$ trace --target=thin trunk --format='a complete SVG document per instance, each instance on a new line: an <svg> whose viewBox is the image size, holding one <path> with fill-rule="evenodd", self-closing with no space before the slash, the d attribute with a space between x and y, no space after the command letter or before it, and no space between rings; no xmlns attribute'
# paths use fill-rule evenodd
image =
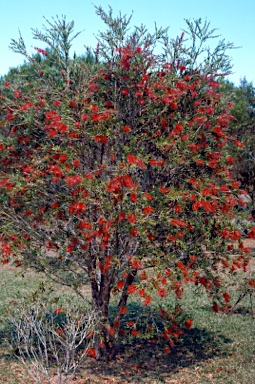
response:
<svg viewBox="0 0 255 384"><path fill-rule="evenodd" d="M112 287L112 278L108 275L102 276L100 287L99 287L96 281L91 281L93 302L97 315L99 321L95 330L94 347L96 350L96 359L104 361L110 361L115 357L118 345L117 343L120 326L113 328L109 321L109 312L110 294ZM128 274L116 311L114 322L115 323L120 325L122 316L123 316L122 308L126 306L128 297L127 290L134 280L138 271L134 270Z"/></svg>

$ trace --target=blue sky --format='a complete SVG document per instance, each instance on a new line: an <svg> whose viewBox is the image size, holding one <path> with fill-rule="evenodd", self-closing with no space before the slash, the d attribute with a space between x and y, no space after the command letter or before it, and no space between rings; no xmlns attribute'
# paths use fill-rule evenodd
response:
<svg viewBox="0 0 255 384"><path fill-rule="evenodd" d="M173 38L180 34L185 27L184 19L202 18L210 21L211 28L218 28L218 33L228 41L241 48L230 51L229 53L233 60L233 74L228 78L236 84L239 84L239 80L245 76L247 80L255 83L255 0L249 0L131 0L45 0L13 0L5 1L1 0L0 31L0 75L5 74L10 67L14 67L23 63L24 59L21 55L13 53L8 46L12 38L18 39L19 29L30 52L34 52L33 47L39 45L38 41L32 39L31 28L41 28L44 23L43 16L49 19L57 15L66 15L67 20L74 20L76 31L85 30L74 42L74 49L78 55L85 52L84 46L90 45L95 47L96 41L94 36L98 31L104 29L104 24L95 13L94 5L101 5L105 10L110 5L115 13L131 14L133 10L132 25L138 25L145 24L151 32L154 27L154 21L159 26L165 27L169 26L169 35Z"/></svg>

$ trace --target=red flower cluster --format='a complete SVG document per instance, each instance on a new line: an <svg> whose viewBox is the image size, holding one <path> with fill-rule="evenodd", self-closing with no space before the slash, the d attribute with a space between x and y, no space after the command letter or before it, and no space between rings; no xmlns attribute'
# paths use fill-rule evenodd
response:
<svg viewBox="0 0 255 384"><path fill-rule="evenodd" d="M44 56L48 56L47 50L46 52L44 49L43 49L36 47L34 47L35 50L40 53Z"/></svg>

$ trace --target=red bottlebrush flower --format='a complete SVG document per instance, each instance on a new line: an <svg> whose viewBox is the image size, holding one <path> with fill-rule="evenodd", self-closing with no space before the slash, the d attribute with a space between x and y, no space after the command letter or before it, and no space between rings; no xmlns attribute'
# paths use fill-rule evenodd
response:
<svg viewBox="0 0 255 384"><path fill-rule="evenodd" d="M189 258L192 263L196 262L197 258L195 255L190 255Z"/></svg>
<svg viewBox="0 0 255 384"><path fill-rule="evenodd" d="M174 226L178 226L182 228L187 228L188 224L187 226L187 223L182 220L181 220L177 218L171 220L171 224Z"/></svg>
<svg viewBox="0 0 255 384"><path fill-rule="evenodd" d="M111 103L113 102L107 101L104 103L104 107L108 108L112 108L115 106Z"/></svg>
<svg viewBox="0 0 255 384"><path fill-rule="evenodd" d="M255 227L252 227L250 231L248 233L248 238L250 238L255 239Z"/></svg>
<svg viewBox="0 0 255 384"><path fill-rule="evenodd" d="M88 348L86 351L86 353L89 357L94 358L96 358L96 352L95 348Z"/></svg>
<svg viewBox="0 0 255 384"><path fill-rule="evenodd" d="M129 188L135 188L137 185L134 184L132 179L130 175L124 175L122 178L123 186Z"/></svg>
<svg viewBox="0 0 255 384"><path fill-rule="evenodd" d="M81 182L82 180L81 176L77 175L73 176L69 176L65 177L65 179L66 183L69 188Z"/></svg>
<svg viewBox="0 0 255 384"><path fill-rule="evenodd" d="M238 181L236 181L232 183L232 188L237 189L239 188L240 184L240 182Z"/></svg>
<svg viewBox="0 0 255 384"><path fill-rule="evenodd" d="M88 115L84 113L84 114L81 115L82 122L83 121L87 121L88 119Z"/></svg>
<svg viewBox="0 0 255 384"><path fill-rule="evenodd" d="M141 282L142 280L146 280L147 278L147 276L146 271L143 270L142 272L141 270L140 277Z"/></svg>
<svg viewBox="0 0 255 384"><path fill-rule="evenodd" d="M213 132L219 137L224 137L227 135L221 130L223 129L219 126L215 126L217 127L213 128Z"/></svg>
<svg viewBox="0 0 255 384"><path fill-rule="evenodd" d="M166 313L168 312L163 309L160 309L160 314L164 319L166 317L168 313ZM167 333L168 335L168 332Z"/></svg>
<svg viewBox="0 0 255 384"><path fill-rule="evenodd" d="M75 159L73 162L73 167L75 168L80 164L80 160L79 159Z"/></svg>
<svg viewBox="0 0 255 384"><path fill-rule="evenodd" d="M138 293L139 293L140 298L141 297L144 297L145 295L145 288L141 288Z"/></svg>
<svg viewBox="0 0 255 384"><path fill-rule="evenodd" d="M226 267L230 266L229 265L229 263L225 260L221 260L222 264Z"/></svg>
<svg viewBox="0 0 255 384"><path fill-rule="evenodd" d="M59 131L59 132L64 133L67 131L67 126L65 124L61 123L57 125L57 127Z"/></svg>
<svg viewBox="0 0 255 384"><path fill-rule="evenodd" d="M81 125L81 123L79 122L75 122L74 125L76 127L80 127Z"/></svg>
<svg viewBox="0 0 255 384"><path fill-rule="evenodd" d="M22 105L21 105L19 109L21 110L19 111L25 111L32 108L34 105L32 103L28 102L24 104Z"/></svg>
<svg viewBox="0 0 255 384"><path fill-rule="evenodd" d="M78 225L79 229L87 229L87 230L91 229L91 224L88 222L81 220L83 221L80 221Z"/></svg>
<svg viewBox="0 0 255 384"><path fill-rule="evenodd" d="M62 163L64 163L67 159L67 155L65 154L63 154L59 156L58 160Z"/></svg>
<svg viewBox="0 0 255 384"><path fill-rule="evenodd" d="M56 314L64 314L65 312L65 310L61 307L54 310L55 315Z"/></svg>
<svg viewBox="0 0 255 384"><path fill-rule="evenodd" d="M251 280L249 280L248 283L251 287L255 288L255 281Z"/></svg>
<svg viewBox="0 0 255 384"><path fill-rule="evenodd" d="M212 308L214 312L218 313L219 311L219 307L217 303L215 302L213 302L213 304Z"/></svg>
<svg viewBox="0 0 255 384"><path fill-rule="evenodd" d="M156 161L158 160L152 159L149 161L150 165L155 166L163 166L165 162L164 160Z"/></svg>
<svg viewBox="0 0 255 384"><path fill-rule="evenodd" d="M160 123L163 128L167 128L168 127L168 123L165 119L161 119Z"/></svg>
<svg viewBox="0 0 255 384"><path fill-rule="evenodd" d="M127 307L123 307L120 309L120 313L123 315L125 315L127 312Z"/></svg>
<svg viewBox="0 0 255 384"><path fill-rule="evenodd" d="M212 193L211 189L207 188L204 188L202 191L202 195L205 196L211 196L212 194Z"/></svg>
<svg viewBox="0 0 255 384"><path fill-rule="evenodd" d="M131 261L130 264L132 268L137 270L142 268L143 266L142 262L138 260L134 261Z"/></svg>
<svg viewBox="0 0 255 384"><path fill-rule="evenodd" d="M43 71L40 71L39 74L40 77L42 77L44 73Z"/></svg>
<svg viewBox="0 0 255 384"><path fill-rule="evenodd" d="M121 290L124 286L124 280L119 280L117 284L117 288Z"/></svg>
<svg viewBox="0 0 255 384"><path fill-rule="evenodd" d="M8 242L4 241L2 241L1 244L1 251L3 256L9 256L11 253L11 248Z"/></svg>
<svg viewBox="0 0 255 384"><path fill-rule="evenodd" d="M241 142L237 140L236 139L235 144L236 146L240 148L243 148L244 146L245 145Z"/></svg>
<svg viewBox="0 0 255 384"><path fill-rule="evenodd" d="M147 208L146 206L143 210L144 215L145 214L149 214L154 212L154 208L153 208L149 206Z"/></svg>
<svg viewBox="0 0 255 384"><path fill-rule="evenodd" d="M49 131L48 134L49 137L53 137L57 135L58 134L57 130L53 129Z"/></svg>
<svg viewBox="0 0 255 384"><path fill-rule="evenodd" d="M123 212L122 211L119 215L119 219L120 221L125 219L126 218L126 214Z"/></svg>
<svg viewBox="0 0 255 384"><path fill-rule="evenodd" d="M125 96L129 94L129 90L126 88L122 90L122 94Z"/></svg>
<svg viewBox="0 0 255 384"><path fill-rule="evenodd" d="M112 178L109 182L106 187L106 190L114 193L119 193L121 189L122 185L122 182L121 177L117 176L117 177Z"/></svg>
<svg viewBox="0 0 255 384"><path fill-rule="evenodd" d="M129 126L124 126L123 129L124 132L130 132L131 131L131 127Z"/></svg>
<svg viewBox="0 0 255 384"><path fill-rule="evenodd" d="M99 136L95 136L94 139L96 142L101 142L102 144L106 144L107 142L107 136L103 135Z"/></svg>
<svg viewBox="0 0 255 384"><path fill-rule="evenodd" d="M157 292L158 295L163 298L166 298L167 296L166 292L164 288L160 288Z"/></svg>
<svg viewBox="0 0 255 384"><path fill-rule="evenodd" d="M186 69L186 66L182 65L181 66L180 64L179 69L181 73Z"/></svg>
<svg viewBox="0 0 255 384"><path fill-rule="evenodd" d="M138 335L139 333L140 335L140 331L139 331L135 329L134 328L131 332L132 336L134 336L134 337Z"/></svg>
<svg viewBox="0 0 255 384"><path fill-rule="evenodd" d="M21 260L16 260L15 262L15 266L18 267L20 267L22 264Z"/></svg>
<svg viewBox="0 0 255 384"><path fill-rule="evenodd" d="M179 260L176 264L179 269L186 275L187 273L187 267L180 261Z"/></svg>
<svg viewBox="0 0 255 384"><path fill-rule="evenodd" d="M71 204L68 209L70 213L72 213L78 215L82 213L82 212L86 210L86 207L84 203L80 202L75 202Z"/></svg>
<svg viewBox="0 0 255 384"><path fill-rule="evenodd" d="M187 329L190 330L191 326L192 326L193 320L191 319L189 319L185 321L185 324L184 324Z"/></svg>
<svg viewBox="0 0 255 384"><path fill-rule="evenodd" d="M128 321L128 323L127 323L130 328L134 326L136 324L132 321Z"/></svg>
<svg viewBox="0 0 255 384"><path fill-rule="evenodd" d="M87 335L86 337L87 339L91 339L94 335L94 332L90 331Z"/></svg>
<svg viewBox="0 0 255 384"><path fill-rule="evenodd" d="M180 135L183 132L184 128L181 124L177 123L173 130L172 131L168 136L168 137L172 137L176 135Z"/></svg>
<svg viewBox="0 0 255 384"><path fill-rule="evenodd" d="M113 323L113 327L116 328L120 327L118 326L120 325L118 321L114 321Z"/></svg>
<svg viewBox="0 0 255 384"><path fill-rule="evenodd" d="M137 200L137 194L136 193L132 193L131 192L130 197L131 202L135 203Z"/></svg>
<svg viewBox="0 0 255 384"><path fill-rule="evenodd" d="M23 212L23 216L27 217L28 216L32 215L33 211L32 213L32 210L28 209L30 210L27 210Z"/></svg>
<svg viewBox="0 0 255 384"><path fill-rule="evenodd" d="M234 164L234 158L232 156L228 156L227 158L227 162L230 164Z"/></svg>
<svg viewBox="0 0 255 384"><path fill-rule="evenodd" d="M129 164L134 164L138 166L143 169L146 169L147 168L143 161L135 156L131 154L128 154L127 156L127 160Z"/></svg>
<svg viewBox="0 0 255 384"><path fill-rule="evenodd" d="M140 91L136 91L136 93L135 93L137 97L142 97L143 96L143 92L139 90Z"/></svg>
<svg viewBox="0 0 255 384"><path fill-rule="evenodd" d="M220 186L220 191L224 192L228 192L229 191L229 187L227 185L224 185Z"/></svg>
<svg viewBox="0 0 255 384"><path fill-rule="evenodd" d="M165 354L169 354L171 351L172 350L168 347L166 347L165 346L164 351Z"/></svg>
<svg viewBox="0 0 255 384"><path fill-rule="evenodd" d="M65 329L63 328L58 328L60 329L56 329L58 330L56 331L58 335L62 335L65 331Z"/></svg>
<svg viewBox="0 0 255 384"><path fill-rule="evenodd" d="M77 107L77 103L76 102L71 100L69 103L69 106L72 108L76 108Z"/></svg>
<svg viewBox="0 0 255 384"><path fill-rule="evenodd" d="M177 205L174 207L174 211L177 212L181 212L181 207L178 205Z"/></svg>
<svg viewBox="0 0 255 384"><path fill-rule="evenodd" d="M231 298L229 294L226 292L223 294L224 301L227 303L229 302Z"/></svg>
<svg viewBox="0 0 255 384"><path fill-rule="evenodd" d="M51 204L51 209L55 209L55 208L59 207L59 203L57 202L55 202Z"/></svg>
<svg viewBox="0 0 255 384"><path fill-rule="evenodd" d="M128 217L128 219L127 219L129 223L137 224L135 223L137 222L135 213L131 213Z"/></svg>
<svg viewBox="0 0 255 384"><path fill-rule="evenodd" d="M152 301L152 297L150 296L146 296L143 302L144 304L144 305L148 306L151 302Z"/></svg>
<svg viewBox="0 0 255 384"><path fill-rule="evenodd" d="M14 120L13 113L11 112L9 113L7 113L5 119L6 121L10 122Z"/></svg>
<svg viewBox="0 0 255 384"><path fill-rule="evenodd" d="M148 201L151 201L153 198L153 196L146 192L144 192L143 195Z"/></svg>
<svg viewBox="0 0 255 384"><path fill-rule="evenodd" d="M133 229L130 231L130 235L133 237L136 237L138 234L138 230L137 229Z"/></svg>
<svg viewBox="0 0 255 384"><path fill-rule="evenodd" d="M161 193L166 194L170 193L170 189L168 188L161 187L159 190Z"/></svg>
<svg viewBox="0 0 255 384"><path fill-rule="evenodd" d="M199 159L197 159L196 162L196 164L200 166L204 166L204 164L203 160Z"/></svg>
<svg viewBox="0 0 255 384"><path fill-rule="evenodd" d="M44 50L40 48L36 47L33 48L37 51L37 52L42 54L44 56L48 56L48 55L47 51Z"/></svg>
<svg viewBox="0 0 255 384"><path fill-rule="evenodd" d="M135 293L137 289L135 285L133 284L129 285L129 286L127 290L127 294L134 294Z"/></svg>

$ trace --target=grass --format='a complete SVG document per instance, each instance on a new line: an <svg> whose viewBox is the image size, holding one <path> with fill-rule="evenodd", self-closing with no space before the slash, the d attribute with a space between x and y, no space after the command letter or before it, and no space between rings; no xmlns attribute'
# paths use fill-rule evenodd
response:
<svg viewBox="0 0 255 384"><path fill-rule="evenodd" d="M166 355L162 350L155 345L147 342L133 344L121 351L114 361L107 364L99 364L96 360L88 359L80 371L76 380L69 382L74 384L97 383L152 383L205 384L209 383L226 384L255 384L255 321L250 312L250 306L249 297L245 298L231 315L215 313L211 311L211 305L203 291L195 292L195 287L190 287L183 299L183 308L186 313L193 318L193 325L190 331L185 332L183 339L179 342L171 353ZM39 286L44 277L28 273L23 277L18 275L15 268L0 269L0 384L27 384L31 382L23 367L10 351L4 340L7 331L6 322L9 308L19 301L20 297L28 295Z"/></svg>

